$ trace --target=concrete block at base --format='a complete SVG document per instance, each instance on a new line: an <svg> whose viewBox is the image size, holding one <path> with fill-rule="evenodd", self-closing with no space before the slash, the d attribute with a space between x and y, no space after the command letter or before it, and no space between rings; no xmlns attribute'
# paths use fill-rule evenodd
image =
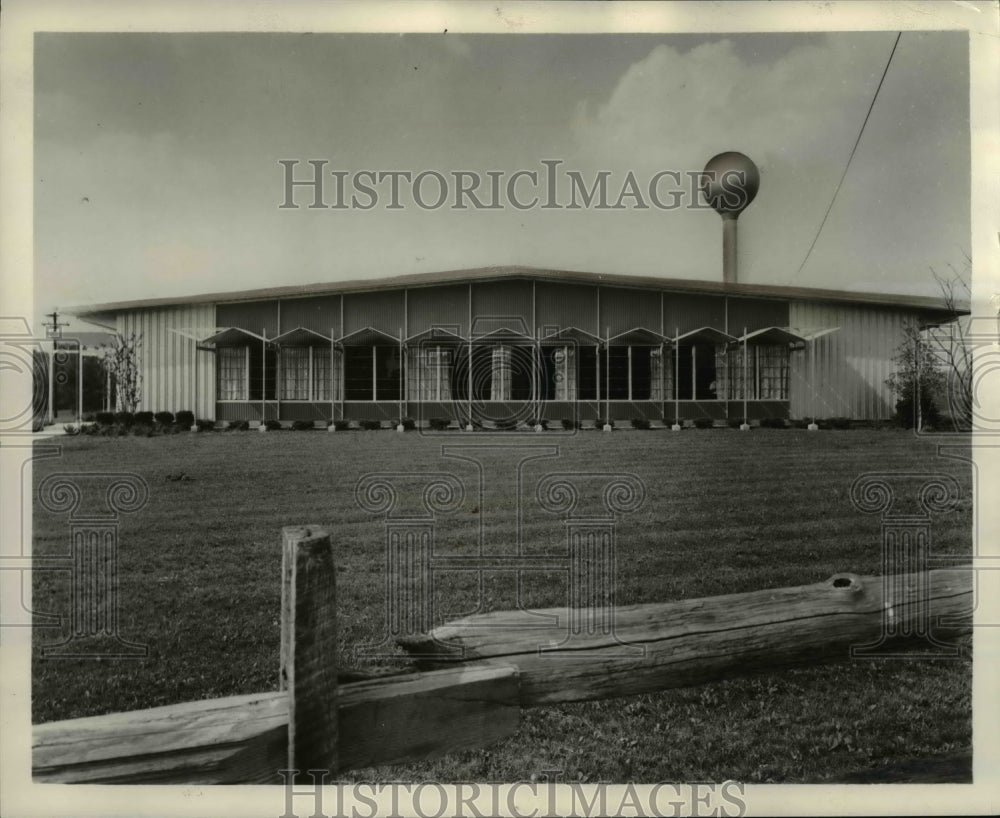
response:
<svg viewBox="0 0 1000 818"><path fill-rule="evenodd" d="M403 424L398 424L395 428L398 433L401 433L405 431L405 426L404 428Z"/></svg>
<svg viewBox="0 0 1000 818"><path fill-rule="evenodd" d="M817 424L813 423L809 423L807 426L807 430L812 431L818 431L819 428Z"/></svg>
<svg viewBox="0 0 1000 818"><path fill-rule="evenodd" d="M332 422L327 428L328 433L329 432L335 432L336 430L336 425Z"/></svg>
<svg viewBox="0 0 1000 818"><path fill-rule="evenodd" d="M670 427L671 431L677 432L681 431L682 427L680 424L675 423Z"/></svg>
<svg viewBox="0 0 1000 818"><path fill-rule="evenodd" d="M603 427L603 431L605 432L609 432L613 431L613 427L609 424L605 424Z"/></svg>
<svg viewBox="0 0 1000 818"><path fill-rule="evenodd" d="M740 431L749 431L751 428L750 424L744 423L739 426Z"/></svg>

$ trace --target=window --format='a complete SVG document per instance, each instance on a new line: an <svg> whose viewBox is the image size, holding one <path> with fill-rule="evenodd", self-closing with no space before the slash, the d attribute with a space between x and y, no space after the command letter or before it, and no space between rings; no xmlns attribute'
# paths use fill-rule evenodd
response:
<svg viewBox="0 0 1000 818"><path fill-rule="evenodd" d="M598 350L596 346L581 346L577 351L577 397L582 400L595 400L599 399L598 358Z"/></svg>
<svg viewBox="0 0 1000 818"><path fill-rule="evenodd" d="M726 398L724 383L719 376L717 367L720 349L715 344L696 342L682 342L677 351L677 397L681 400L714 400Z"/></svg>
<svg viewBox="0 0 1000 818"><path fill-rule="evenodd" d="M265 351L260 344L251 344L246 347L249 359L248 384L247 400L275 400L277 392L277 354L275 349L269 345Z"/></svg>
<svg viewBox="0 0 1000 818"><path fill-rule="evenodd" d="M789 351L787 345L769 345L757 344L746 348L742 345L729 353L730 364L729 371L733 399L743 400L744 360L744 352L747 352L746 376L749 383L747 400L788 400L788 390Z"/></svg>
<svg viewBox="0 0 1000 818"><path fill-rule="evenodd" d="M451 399L453 363L455 351L452 347L443 347L439 345L422 345L409 348L407 362L407 395L410 400L425 401L446 401Z"/></svg>
<svg viewBox="0 0 1000 818"><path fill-rule="evenodd" d="M247 400L248 372L248 348L244 346L219 347L217 351L217 400Z"/></svg>
<svg viewBox="0 0 1000 818"><path fill-rule="evenodd" d="M344 367L345 399L349 401L370 401L375 400L396 401L400 399L400 378L401 372L400 351L398 346L346 346L344 352Z"/></svg>
<svg viewBox="0 0 1000 818"><path fill-rule="evenodd" d="M330 371L331 361L329 348L310 346L288 346L281 349L281 366L282 398L286 400L305 400L322 401L329 400Z"/></svg>
<svg viewBox="0 0 1000 818"><path fill-rule="evenodd" d="M602 350L601 359L601 385L612 400L650 400L652 391L652 378L653 374L651 348L647 346L612 346L608 349Z"/></svg>
<svg viewBox="0 0 1000 818"><path fill-rule="evenodd" d="M310 355L311 349L307 347L283 347L281 353L282 397L286 400L308 400L310 388Z"/></svg>
<svg viewBox="0 0 1000 818"><path fill-rule="evenodd" d="M315 401L327 401L331 399L330 385L331 381L331 350L326 347L309 347L312 357L312 375L311 384L312 390L311 399Z"/></svg>

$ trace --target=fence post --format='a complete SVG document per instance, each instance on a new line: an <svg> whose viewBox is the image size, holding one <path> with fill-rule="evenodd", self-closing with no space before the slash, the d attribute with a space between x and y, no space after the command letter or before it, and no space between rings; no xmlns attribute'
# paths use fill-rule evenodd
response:
<svg viewBox="0 0 1000 818"><path fill-rule="evenodd" d="M338 758L337 646L335 568L330 534L316 525L283 527L281 615L281 658L280 687L288 694L288 769L335 771Z"/></svg>

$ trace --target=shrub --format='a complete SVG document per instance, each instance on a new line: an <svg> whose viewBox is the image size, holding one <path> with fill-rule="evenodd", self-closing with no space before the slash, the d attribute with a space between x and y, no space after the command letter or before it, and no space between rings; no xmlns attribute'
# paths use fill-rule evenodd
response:
<svg viewBox="0 0 1000 818"><path fill-rule="evenodd" d="M850 418L838 416L819 420L818 423L821 429L847 430L852 428L852 422Z"/></svg>
<svg viewBox="0 0 1000 818"><path fill-rule="evenodd" d="M429 419L429 426L431 430L438 431L446 430L450 425L450 420L446 418L434 417Z"/></svg>
<svg viewBox="0 0 1000 818"><path fill-rule="evenodd" d="M701 429L709 429L714 426L714 422L712 418L699 417L694 420L694 424L696 428Z"/></svg>
<svg viewBox="0 0 1000 818"><path fill-rule="evenodd" d="M109 411L97 412L96 417L97 423L103 426L110 426L114 423L115 417L114 413Z"/></svg>
<svg viewBox="0 0 1000 818"><path fill-rule="evenodd" d="M411 431L416 429L416 423L414 419L409 417L405 417L393 424L395 426L402 425L405 431Z"/></svg>
<svg viewBox="0 0 1000 818"><path fill-rule="evenodd" d="M82 418L83 423L91 423L95 421L95 413L85 413Z"/></svg>
<svg viewBox="0 0 1000 818"><path fill-rule="evenodd" d="M199 431L203 432L208 431L213 431L215 428L215 421L208 419L199 419L195 422Z"/></svg>
<svg viewBox="0 0 1000 818"><path fill-rule="evenodd" d="M101 425L97 423L92 423L88 424L85 424L82 426L80 431L84 434L92 436L100 434L102 429Z"/></svg>
<svg viewBox="0 0 1000 818"><path fill-rule="evenodd" d="M544 431L548 429L548 420L544 418L533 418L529 421L529 425L534 428L540 425Z"/></svg>
<svg viewBox="0 0 1000 818"><path fill-rule="evenodd" d="M136 422L130 427L130 433L135 436L146 437L153 437L156 431L152 423Z"/></svg>
<svg viewBox="0 0 1000 818"><path fill-rule="evenodd" d="M161 424L163 426L171 426L174 422L174 416L172 412L166 411L156 412L154 417L157 423Z"/></svg>
<svg viewBox="0 0 1000 818"><path fill-rule="evenodd" d="M372 431L379 430L382 428L381 421L377 420L366 419L361 421L360 425L363 430Z"/></svg>
<svg viewBox="0 0 1000 818"><path fill-rule="evenodd" d="M124 411L119 411L114 414L114 422L127 427L132 425L134 421L134 416L132 412Z"/></svg>
<svg viewBox="0 0 1000 818"><path fill-rule="evenodd" d="M581 428L582 425L580 421L570 418L562 418L561 421L562 428L567 431Z"/></svg>
<svg viewBox="0 0 1000 818"><path fill-rule="evenodd" d="M175 421L178 426L188 428L195 425L195 418L193 412L186 410L181 410L176 413L175 417Z"/></svg>
<svg viewBox="0 0 1000 818"><path fill-rule="evenodd" d="M63 427L64 432L71 435L75 435L80 433L81 429L73 424L65 424Z"/></svg>
<svg viewBox="0 0 1000 818"><path fill-rule="evenodd" d="M649 420L645 418L633 418L631 421L631 425L633 429L643 430L647 430L651 428L651 425Z"/></svg>
<svg viewBox="0 0 1000 818"><path fill-rule="evenodd" d="M769 418L764 418L760 421L760 425L762 428L775 429L783 429L788 428L784 419L768 417Z"/></svg>
<svg viewBox="0 0 1000 818"><path fill-rule="evenodd" d="M134 423L148 426L152 426L154 422L154 413L151 411L141 411L134 413Z"/></svg>
<svg viewBox="0 0 1000 818"><path fill-rule="evenodd" d="M315 425L314 421L306 420L295 420L292 424L292 429L296 431L309 431L315 429Z"/></svg>
<svg viewBox="0 0 1000 818"><path fill-rule="evenodd" d="M739 429L744 422L743 418L729 418L727 422L729 427L735 429Z"/></svg>
<svg viewBox="0 0 1000 818"><path fill-rule="evenodd" d="M249 421L245 420L234 420L229 422L226 428L229 431L245 431L249 430Z"/></svg>
<svg viewBox="0 0 1000 818"><path fill-rule="evenodd" d="M336 431L347 431L350 427L350 421L345 419L339 419L331 421L331 423L334 427Z"/></svg>
<svg viewBox="0 0 1000 818"><path fill-rule="evenodd" d="M273 419L266 419L263 424L265 428L269 431L276 431L282 429L282 425L279 420Z"/></svg>

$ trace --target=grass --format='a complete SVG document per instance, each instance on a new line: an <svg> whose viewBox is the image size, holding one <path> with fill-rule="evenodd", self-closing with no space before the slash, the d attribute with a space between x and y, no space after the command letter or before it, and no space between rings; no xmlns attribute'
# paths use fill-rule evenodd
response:
<svg viewBox="0 0 1000 818"><path fill-rule="evenodd" d="M382 637L385 619L383 522L354 504L354 485L367 471L452 471L472 487L477 476L471 464L441 457L441 443L515 442L560 446L560 457L525 465L527 486L547 472L630 471L646 484L646 503L619 522L618 601L623 604L672 600L820 581L838 571L881 572L880 519L854 510L848 494L852 481L865 471L950 472L963 488L960 509L933 522L934 554L971 554L970 470L965 462L937 457L934 446L899 431L806 432L709 430L514 436L299 432L188 434L147 438L64 438L61 457L34 461L35 484L52 472L134 472L149 484L149 504L137 514L123 515L120 532L120 634L150 646L144 659L33 659L32 720L39 722L273 689L278 673L280 530L286 524L317 523L333 529L338 557L338 617L342 657ZM519 733L491 747L404 766L350 772L356 780L519 780L561 769L563 781L740 780L754 782L833 782L899 764L944 761L969 754L971 745L971 659L882 659L776 672L654 694L523 711ZM438 523L437 553L470 553L482 522L488 549L512 549L515 457L508 449L483 458L488 487L482 501L470 491L459 510ZM470 573L453 572L434 578L437 622L477 608L477 589ZM564 547L562 523L528 503L523 521L526 553L556 553ZM34 548L38 555L67 554L67 519L35 505ZM35 610L67 612L69 590L66 572L35 571ZM524 590L526 605L564 605L565 581L556 574L533 575ZM511 574L486 575L481 603L485 611L515 607ZM36 647L61 641L68 628L35 628ZM403 504L416 501L411 489L401 494ZM382 664L407 667L403 657Z"/></svg>

